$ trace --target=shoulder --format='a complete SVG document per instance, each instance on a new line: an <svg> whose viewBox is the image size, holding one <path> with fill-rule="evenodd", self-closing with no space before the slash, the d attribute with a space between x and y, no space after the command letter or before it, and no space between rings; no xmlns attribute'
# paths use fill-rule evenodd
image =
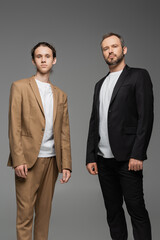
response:
<svg viewBox="0 0 160 240"><path fill-rule="evenodd" d="M130 74L137 75L142 75L140 76L145 75L149 75L148 71L146 69L142 68L137 68L132 67L128 68L130 69Z"/></svg>
<svg viewBox="0 0 160 240"><path fill-rule="evenodd" d="M101 86L103 82L106 78L108 74L107 75L100 79L95 85L95 89Z"/></svg>
<svg viewBox="0 0 160 240"><path fill-rule="evenodd" d="M51 83L52 87L53 87L55 92L57 96L57 98L59 103L63 103L67 102L67 94L58 87L56 86Z"/></svg>
<svg viewBox="0 0 160 240"><path fill-rule="evenodd" d="M19 88L24 87L25 84L26 86L29 82L30 78L24 78L26 79L21 79L13 82L12 85L13 86Z"/></svg>
<svg viewBox="0 0 160 240"><path fill-rule="evenodd" d="M102 83L108 75L109 74L106 75L99 80L96 84L95 86L96 86Z"/></svg>
<svg viewBox="0 0 160 240"><path fill-rule="evenodd" d="M102 78L95 84L94 89L94 97L97 97L99 94L100 89L102 85L108 74Z"/></svg>
<svg viewBox="0 0 160 240"><path fill-rule="evenodd" d="M133 81L134 81L135 85L135 86L139 87L141 85L148 87L148 86L151 87L152 87L152 83L149 73L146 69L140 68L130 68L130 76Z"/></svg>
<svg viewBox="0 0 160 240"><path fill-rule="evenodd" d="M62 90L58 87L52 84L53 85L55 90L56 90L59 95L63 95L63 96L67 97L67 94Z"/></svg>
<svg viewBox="0 0 160 240"><path fill-rule="evenodd" d="M129 67L129 72L128 76L135 84L144 83L144 84L148 82L149 84L151 83L151 79L149 73L146 69L143 68L139 68Z"/></svg>
<svg viewBox="0 0 160 240"><path fill-rule="evenodd" d="M22 79L12 82L10 90L11 92L16 91L21 92L26 90L29 84L29 82L30 78L24 78L26 79Z"/></svg>

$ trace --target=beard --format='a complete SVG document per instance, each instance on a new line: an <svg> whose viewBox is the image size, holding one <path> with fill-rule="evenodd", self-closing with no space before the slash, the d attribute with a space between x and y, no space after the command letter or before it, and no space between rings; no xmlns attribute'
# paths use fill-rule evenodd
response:
<svg viewBox="0 0 160 240"><path fill-rule="evenodd" d="M125 54L124 56L123 51L120 56L118 56L116 60L112 60L110 61L107 59L105 59L106 63L111 66L114 66L121 62L124 58ZM115 56L116 56L116 55L115 54Z"/></svg>

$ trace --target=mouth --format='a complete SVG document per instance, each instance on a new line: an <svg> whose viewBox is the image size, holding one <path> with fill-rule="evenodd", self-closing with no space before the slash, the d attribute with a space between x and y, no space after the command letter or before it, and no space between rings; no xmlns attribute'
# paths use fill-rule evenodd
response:
<svg viewBox="0 0 160 240"><path fill-rule="evenodd" d="M42 68L46 68L48 66L46 65L41 65Z"/></svg>
<svg viewBox="0 0 160 240"><path fill-rule="evenodd" d="M109 58L114 58L116 56L114 55L110 55Z"/></svg>

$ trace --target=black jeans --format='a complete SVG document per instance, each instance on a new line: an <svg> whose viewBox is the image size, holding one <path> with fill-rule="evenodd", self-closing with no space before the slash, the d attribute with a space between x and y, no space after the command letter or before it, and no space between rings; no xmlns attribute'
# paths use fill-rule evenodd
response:
<svg viewBox="0 0 160 240"><path fill-rule="evenodd" d="M107 220L109 225L110 231L111 236L113 240L127 240L128 236L126 222L123 208L122 207L124 198L129 215L130 215L133 228L133 235L135 240L151 240L151 227L149 218L147 210L146 211L143 195L143 176L142 171L128 171L128 162L117 162L114 158L110 159L106 159L98 155L98 162L97 160L98 170L98 174L100 183L107 212Z"/></svg>

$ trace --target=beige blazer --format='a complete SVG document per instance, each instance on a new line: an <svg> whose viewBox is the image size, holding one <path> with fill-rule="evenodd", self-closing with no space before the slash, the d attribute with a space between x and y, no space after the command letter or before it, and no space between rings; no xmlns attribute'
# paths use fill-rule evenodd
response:
<svg viewBox="0 0 160 240"><path fill-rule="evenodd" d="M8 166L15 167L22 164L27 164L28 168L31 168L35 163L37 159L40 149L45 127L45 117L42 103L38 87L35 80L33 75L33 77L26 79L19 80L12 83L10 95L9 112L9 133L10 153L8 162ZM71 170L71 159L70 136L69 119L68 114L67 97L65 93L55 86L50 83L53 93L54 108L53 113L53 127L55 147L56 157L57 164L59 172L62 172L62 169L66 168Z"/></svg>

